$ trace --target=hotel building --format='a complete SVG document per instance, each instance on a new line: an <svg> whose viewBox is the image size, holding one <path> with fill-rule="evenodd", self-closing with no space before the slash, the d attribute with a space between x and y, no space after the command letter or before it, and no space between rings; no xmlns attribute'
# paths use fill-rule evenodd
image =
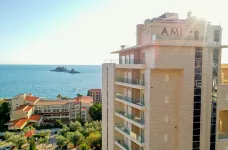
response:
<svg viewBox="0 0 228 150"><path fill-rule="evenodd" d="M98 102L101 103L102 99L101 89L90 89L89 92L91 97L92 97L94 102Z"/></svg>
<svg viewBox="0 0 228 150"><path fill-rule="evenodd" d="M72 120L76 120L77 117L81 117L82 121L87 122L85 121L90 121L91 119L88 112L90 107L93 105L93 101L92 97L88 96L77 97L73 99L65 100L44 100L38 97L34 96L30 94L22 94L14 97L11 101L11 108L10 121L5 125L8 125L8 129L11 130L18 130L22 129L29 123L34 123L38 125L42 124L45 120L67 119Z"/></svg>
<svg viewBox="0 0 228 150"><path fill-rule="evenodd" d="M228 84L227 86L228 76L227 65L221 65L221 49L228 47L221 44L222 27L218 25L213 25L208 21L195 17L189 16L185 19L179 19L177 13L165 13L159 17L145 20L143 24L137 24L136 42L136 46L130 47L121 46L121 49L111 53L119 54L119 59L117 63L104 63L102 68L102 150L216 150L228 150ZM221 68L223 69L222 75Z"/></svg>

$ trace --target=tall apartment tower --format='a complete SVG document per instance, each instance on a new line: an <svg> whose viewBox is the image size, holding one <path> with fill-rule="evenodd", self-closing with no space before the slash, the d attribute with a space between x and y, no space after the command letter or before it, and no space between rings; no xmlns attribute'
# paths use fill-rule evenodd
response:
<svg viewBox="0 0 228 150"><path fill-rule="evenodd" d="M221 49L228 47L221 44L221 38L222 28L218 25L211 25L208 21L189 16L187 19L178 19L178 14L174 13L165 13L159 17L145 20L143 24L137 24L136 46L124 48L124 45L120 50L113 52L119 54L119 62L103 64L102 69L102 124L102 149L105 150L216 150L228 150L228 139L225 144L218 134L223 133L221 137L228 131L228 102L225 101L225 96L228 91L228 86L223 86L220 79ZM222 109L227 109L227 111L221 112L218 103L219 99L227 104ZM223 120L220 119L220 112L223 116Z"/></svg>

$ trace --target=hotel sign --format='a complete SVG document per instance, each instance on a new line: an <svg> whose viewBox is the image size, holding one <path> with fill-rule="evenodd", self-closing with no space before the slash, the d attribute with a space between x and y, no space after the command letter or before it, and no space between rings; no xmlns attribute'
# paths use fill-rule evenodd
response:
<svg viewBox="0 0 228 150"><path fill-rule="evenodd" d="M168 28L167 30L165 26L162 31L161 35L165 35L170 36L168 35L178 36L182 36L182 28L172 28L168 30Z"/></svg>

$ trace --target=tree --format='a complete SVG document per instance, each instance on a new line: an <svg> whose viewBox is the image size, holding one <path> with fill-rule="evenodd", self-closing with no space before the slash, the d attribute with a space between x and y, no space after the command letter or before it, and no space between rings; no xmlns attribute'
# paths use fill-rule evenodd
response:
<svg viewBox="0 0 228 150"><path fill-rule="evenodd" d="M46 149L46 145L48 142L48 138L46 137L42 138L39 138L38 141L39 144L40 142L42 149Z"/></svg>
<svg viewBox="0 0 228 150"><path fill-rule="evenodd" d="M70 132L66 133L65 137L72 143L73 143L74 147L75 147L83 142L84 138L84 137L80 132L76 131L77 132Z"/></svg>
<svg viewBox="0 0 228 150"><path fill-rule="evenodd" d="M87 92L87 96L91 96L91 93L89 89Z"/></svg>
<svg viewBox="0 0 228 150"><path fill-rule="evenodd" d="M4 139L7 141L11 140L13 136L14 138L15 134L16 133L12 132L6 131L4 135Z"/></svg>
<svg viewBox="0 0 228 150"><path fill-rule="evenodd" d="M92 104L94 105L90 107L89 112L89 113L91 117L94 121L97 120L101 120L102 118L102 105L99 103L94 103L96 104Z"/></svg>
<svg viewBox="0 0 228 150"><path fill-rule="evenodd" d="M63 124L61 120L59 119L58 118L55 122L55 125L53 126L60 128L64 125Z"/></svg>
<svg viewBox="0 0 228 150"><path fill-rule="evenodd" d="M86 139L86 141L91 148L97 150L101 150L102 144L102 142L101 133L97 131L95 132L90 133L90 134Z"/></svg>
<svg viewBox="0 0 228 150"><path fill-rule="evenodd" d="M61 135L57 135L56 140L57 145L62 149L63 146L67 144L67 139Z"/></svg>
<svg viewBox="0 0 228 150"><path fill-rule="evenodd" d="M74 132L77 130L80 130L81 126L81 123L78 121L74 121L76 122L71 122L69 126L70 130Z"/></svg>
<svg viewBox="0 0 228 150"><path fill-rule="evenodd" d="M83 95L78 93L77 96L78 97L82 97Z"/></svg>
<svg viewBox="0 0 228 150"><path fill-rule="evenodd" d="M10 120L10 109L11 111L10 104L7 102L2 102L4 103L0 104L0 119L1 117L0 124L0 131L5 131L3 130L7 129L7 126L3 125Z"/></svg>
<svg viewBox="0 0 228 150"><path fill-rule="evenodd" d="M66 135L64 134L70 131L70 130L67 125L64 124L62 128L59 130L61 135Z"/></svg>
<svg viewBox="0 0 228 150"><path fill-rule="evenodd" d="M21 149L22 145L24 145L25 144L27 140L26 141L26 137L21 134L17 134L19 135L14 135L11 139L10 141L15 144L18 149Z"/></svg>
<svg viewBox="0 0 228 150"><path fill-rule="evenodd" d="M31 137L30 142L30 146L29 150L36 150L36 144L33 137L32 139Z"/></svg>
<svg viewBox="0 0 228 150"><path fill-rule="evenodd" d="M57 97L59 99L63 98L62 97L62 95L58 94Z"/></svg>
<svg viewBox="0 0 228 150"><path fill-rule="evenodd" d="M35 130L35 128L31 126L28 126L24 128L23 131L25 133L26 133L32 130Z"/></svg>
<svg viewBox="0 0 228 150"><path fill-rule="evenodd" d="M60 99L65 100L71 99L69 98L70 97L64 96Z"/></svg>
<svg viewBox="0 0 228 150"><path fill-rule="evenodd" d="M79 150L90 150L90 148L86 143L82 143L79 147Z"/></svg>
<svg viewBox="0 0 228 150"><path fill-rule="evenodd" d="M40 137L47 137L47 139L50 135L50 130L42 130L39 134Z"/></svg>

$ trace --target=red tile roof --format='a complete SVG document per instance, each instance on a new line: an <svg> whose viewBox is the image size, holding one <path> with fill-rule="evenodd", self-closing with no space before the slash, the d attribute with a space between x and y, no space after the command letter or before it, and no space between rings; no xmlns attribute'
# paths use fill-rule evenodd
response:
<svg viewBox="0 0 228 150"><path fill-rule="evenodd" d="M14 126L20 128L24 125L26 124L28 119L23 118L21 119L20 119L12 121L14 123L10 126L13 127Z"/></svg>
<svg viewBox="0 0 228 150"><path fill-rule="evenodd" d="M19 107L15 109L15 111L20 110L28 111L32 109L34 106L26 105L20 105Z"/></svg>
<svg viewBox="0 0 228 150"><path fill-rule="evenodd" d="M33 136L35 134L35 130L31 130L31 131L26 132L24 136L29 137Z"/></svg>
<svg viewBox="0 0 228 150"><path fill-rule="evenodd" d="M36 114L33 115L28 119L34 121L39 121L41 119L42 115L34 115Z"/></svg>
<svg viewBox="0 0 228 150"><path fill-rule="evenodd" d="M34 102L38 100L39 98L40 97L33 96L30 94L28 94L27 96L26 94L25 101L29 101Z"/></svg>
<svg viewBox="0 0 228 150"><path fill-rule="evenodd" d="M24 111L28 111L32 109L34 106L27 106L24 110Z"/></svg>
<svg viewBox="0 0 228 150"><path fill-rule="evenodd" d="M15 111L20 110L22 110L28 106L26 105L21 105L15 109Z"/></svg>
<svg viewBox="0 0 228 150"><path fill-rule="evenodd" d="M101 89L91 89L88 91L93 92L101 92Z"/></svg>
<svg viewBox="0 0 228 150"><path fill-rule="evenodd" d="M75 103L79 103L81 101L83 103L93 103L93 101L92 97L88 96L83 96L81 97L76 97L75 99Z"/></svg>

